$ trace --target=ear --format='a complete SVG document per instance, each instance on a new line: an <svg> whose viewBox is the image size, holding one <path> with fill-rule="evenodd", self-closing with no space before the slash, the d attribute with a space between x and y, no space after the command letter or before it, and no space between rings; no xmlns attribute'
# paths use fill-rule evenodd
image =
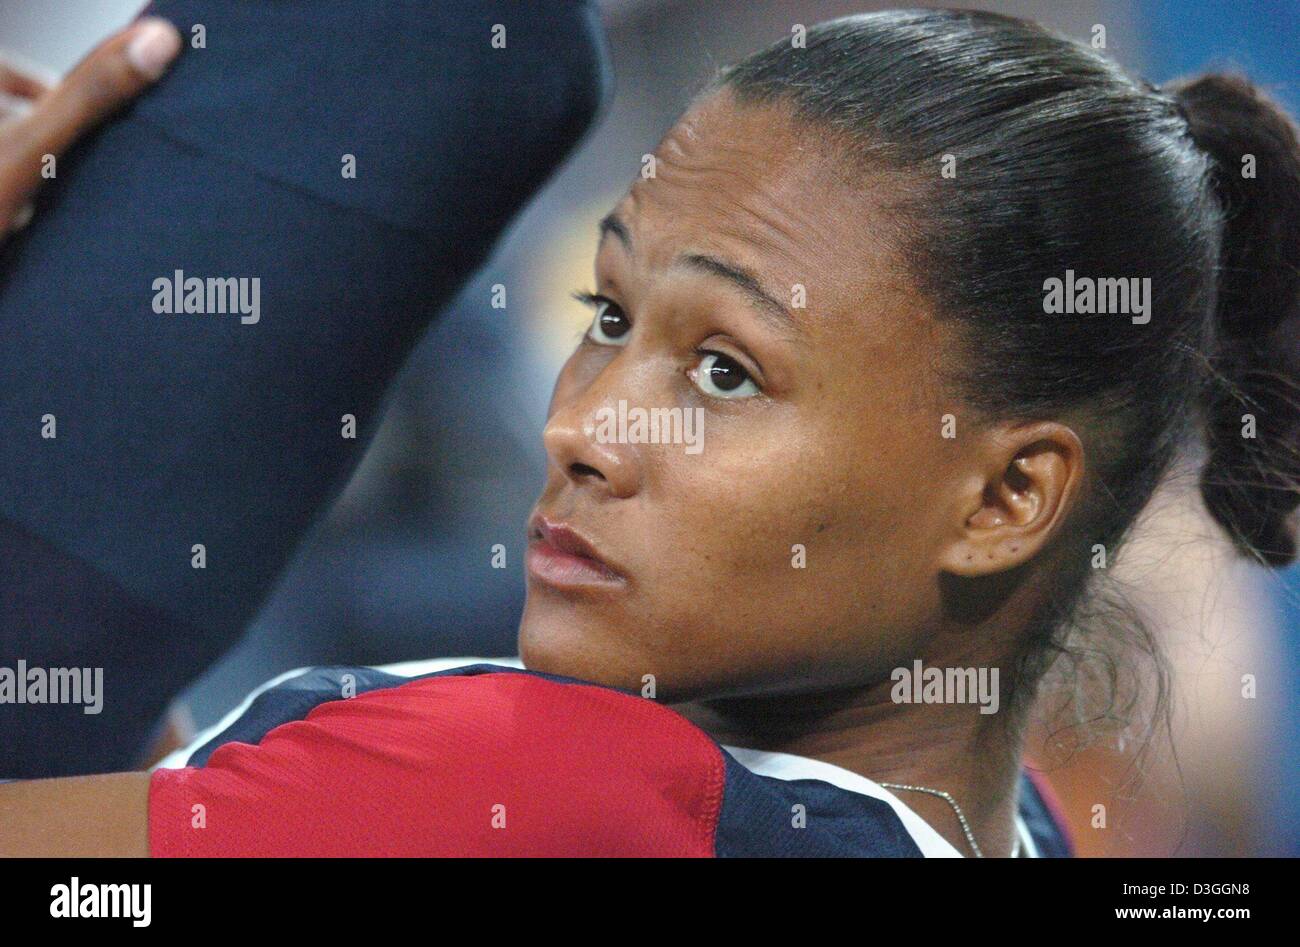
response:
<svg viewBox="0 0 1300 947"><path fill-rule="evenodd" d="M1084 454L1081 441L1071 428L1057 422L1036 422L1028 425L1000 427L985 433L972 456L972 469L964 481L957 508L961 519L956 523L952 539L940 550L939 569L958 576L977 577L1016 568L1041 552L1060 528L1081 490L1084 471Z"/></svg>

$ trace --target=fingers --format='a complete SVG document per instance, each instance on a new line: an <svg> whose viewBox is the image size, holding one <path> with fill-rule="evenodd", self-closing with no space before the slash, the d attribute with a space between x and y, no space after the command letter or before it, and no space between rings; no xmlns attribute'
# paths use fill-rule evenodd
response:
<svg viewBox="0 0 1300 947"><path fill-rule="evenodd" d="M180 50L181 39L174 27L160 18L142 20L103 43L78 64L48 98L42 101L33 116L29 151L58 154L89 129L103 120L158 79Z"/></svg>
<svg viewBox="0 0 1300 947"><path fill-rule="evenodd" d="M39 98L49 91L50 87L39 78L17 68L10 64L0 62L0 94L20 99L33 100Z"/></svg>
<svg viewBox="0 0 1300 947"><path fill-rule="evenodd" d="M105 41L78 64L56 88L38 100L29 115L0 128L0 234L7 233L40 184L47 155L59 156L82 135L109 116L159 78L178 54L182 45L180 35L172 25L158 18L145 18Z"/></svg>
<svg viewBox="0 0 1300 947"><path fill-rule="evenodd" d="M34 102L50 91L50 86L42 79L10 63L0 61L0 124L29 115Z"/></svg>

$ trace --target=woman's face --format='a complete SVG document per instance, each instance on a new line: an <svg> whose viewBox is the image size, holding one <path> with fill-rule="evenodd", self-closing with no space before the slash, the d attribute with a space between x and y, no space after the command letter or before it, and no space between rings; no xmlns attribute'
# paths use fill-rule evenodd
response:
<svg viewBox="0 0 1300 947"><path fill-rule="evenodd" d="M520 634L521 654L530 668L639 690L652 674L659 699L677 700L858 685L886 678L890 669L919 655L939 610L937 551L961 517L944 484L956 474L954 441L941 437L942 415L957 408L942 396L933 368L939 341L926 304L913 288L892 251L886 179L849 174L824 137L797 126L775 107L736 107L726 92L699 103L657 147L651 176L640 176L603 225L595 266L595 322L558 376L544 435L549 475L529 527L528 596ZM632 420L654 409L678 409L693 443L638 443ZM629 422L620 442L620 404Z"/></svg>

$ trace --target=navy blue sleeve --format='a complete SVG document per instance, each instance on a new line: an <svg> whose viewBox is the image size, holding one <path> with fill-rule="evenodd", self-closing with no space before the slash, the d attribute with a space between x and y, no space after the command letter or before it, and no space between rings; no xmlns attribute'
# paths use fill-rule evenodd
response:
<svg viewBox="0 0 1300 947"><path fill-rule="evenodd" d="M4 247L0 276L0 557L12 587L0 616L0 665L103 667L103 713L0 704L0 778L64 775L133 765L168 699L236 640L304 533L345 483L378 423L386 387L430 321L483 262L505 225L580 140L609 92L606 53L594 4L572 0L520 3L509 0L319 0L269 3L157 0L149 12L171 19L191 41L202 27L203 49L187 46L171 74L134 107L65 157L40 197L33 224ZM186 288L192 280L244 280L241 311L160 312L160 279ZM356 438L343 437L344 415L356 418Z"/></svg>

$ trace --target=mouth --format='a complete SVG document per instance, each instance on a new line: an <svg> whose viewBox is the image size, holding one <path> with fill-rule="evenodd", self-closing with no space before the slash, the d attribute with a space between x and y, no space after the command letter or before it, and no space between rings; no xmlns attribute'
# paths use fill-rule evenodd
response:
<svg viewBox="0 0 1300 947"><path fill-rule="evenodd" d="M549 519L541 514L535 514L529 522L529 544L526 556L526 566L529 577L559 589L622 585L626 579L617 569L602 558L594 544L567 524Z"/></svg>

